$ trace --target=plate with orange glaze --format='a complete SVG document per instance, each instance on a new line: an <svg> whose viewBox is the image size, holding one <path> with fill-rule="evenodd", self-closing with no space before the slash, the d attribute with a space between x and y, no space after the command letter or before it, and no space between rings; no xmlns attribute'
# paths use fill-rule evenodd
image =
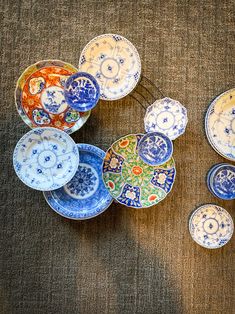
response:
<svg viewBox="0 0 235 314"><path fill-rule="evenodd" d="M138 146L143 134L130 134L116 141L107 151L103 163L103 180L112 197L125 206L137 208L145 208L156 204L163 200L171 190L174 183L176 172L174 159L171 157L168 161L161 165L157 166L152 166L145 163L140 157L138 153Z"/></svg>
<svg viewBox="0 0 235 314"><path fill-rule="evenodd" d="M15 100L17 109L24 122L32 128L39 127L54 127L70 133L80 129L90 116L90 111L84 112L78 112L69 107L64 97L64 88L67 78L79 71L70 64L59 60L43 60L45 61L40 61L28 67L22 74L18 80L15 92Z"/></svg>

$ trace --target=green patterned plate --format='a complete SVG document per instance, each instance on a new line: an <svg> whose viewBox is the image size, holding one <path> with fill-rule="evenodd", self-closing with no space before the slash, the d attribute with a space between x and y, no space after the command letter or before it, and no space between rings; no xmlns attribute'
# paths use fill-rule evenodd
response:
<svg viewBox="0 0 235 314"><path fill-rule="evenodd" d="M103 166L103 180L111 195L119 202L129 207L140 208L149 207L156 204L165 198L167 194L171 191L175 178L176 172L174 159L172 158L164 164L159 166L151 166L143 162L140 158L137 151L138 144L143 135L144 134L130 134L116 141L108 150L104 159Z"/></svg>

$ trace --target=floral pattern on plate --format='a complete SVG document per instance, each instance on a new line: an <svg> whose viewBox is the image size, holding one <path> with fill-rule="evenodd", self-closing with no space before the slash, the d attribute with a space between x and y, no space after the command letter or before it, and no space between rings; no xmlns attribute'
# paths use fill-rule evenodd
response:
<svg viewBox="0 0 235 314"><path fill-rule="evenodd" d="M105 186L102 179L102 165L105 154L100 148L87 144L77 144L80 156L80 162L75 175L70 182L69 182L64 186L54 191L44 192L44 196L51 208L61 215L67 218L80 220L83 219L88 219L96 216L102 213L109 207L113 200Z"/></svg>
<svg viewBox="0 0 235 314"><path fill-rule="evenodd" d="M40 61L28 67L22 74L17 82L15 93L15 100L17 109L24 122L32 128L46 126L58 128L67 132L67 133L71 133L79 129L86 122L90 115L90 111L85 113L77 112L76 119L68 119L68 116L71 110L66 101L64 95L64 86L67 79L69 77L74 73L78 71L76 68L69 64L58 60L46 60L44 61Z"/></svg>
<svg viewBox="0 0 235 314"><path fill-rule="evenodd" d="M76 145L71 137L63 131L49 127L45 127L43 128L38 128L30 131L23 136L16 145L13 156L13 163L16 173L23 183L34 189L44 191L57 189L64 185L72 179L77 169L79 161L79 154Z"/></svg>
<svg viewBox="0 0 235 314"><path fill-rule="evenodd" d="M228 242L232 236L234 228L233 220L229 213L223 208L216 205L210 204L206 204L196 209L192 214L190 218L189 225L189 230L192 237L198 244L206 248L211 249L220 248Z"/></svg>
<svg viewBox="0 0 235 314"><path fill-rule="evenodd" d="M235 161L235 89L231 89L221 94L212 101L207 111L205 122L205 128L208 140L214 150L225 158Z"/></svg>
<svg viewBox="0 0 235 314"><path fill-rule="evenodd" d="M167 97L157 100L151 105L147 108L144 120L145 128L146 132L160 132L168 136L172 141L184 133L187 125L188 120L187 115L187 110L180 102Z"/></svg>
<svg viewBox="0 0 235 314"><path fill-rule="evenodd" d="M122 36L113 34L104 34L93 39L86 45L81 54L79 62L79 67L80 71L88 72L95 77L99 84L101 91L100 98L106 100L113 100L122 98L130 93L135 87L139 80L141 72L141 64L139 55L136 49L132 43Z"/></svg>
<svg viewBox="0 0 235 314"><path fill-rule="evenodd" d="M127 206L138 208L148 207L156 204L166 197L167 194L171 191L175 178L176 173L174 159L172 158L167 162L160 166L152 166L147 164L142 161L138 154L138 144L144 134L130 134L116 141L107 152L103 162L103 179L106 186L110 193L118 202Z"/></svg>

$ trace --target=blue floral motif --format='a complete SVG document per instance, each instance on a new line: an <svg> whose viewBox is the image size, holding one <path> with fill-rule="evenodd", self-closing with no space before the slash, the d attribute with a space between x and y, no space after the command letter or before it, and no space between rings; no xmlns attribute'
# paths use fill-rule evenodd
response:
<svg viewBox="0 0 235 314"><path fill-rule="evenodd" d="M142 205L140 201L140 188L138 187L133 187L133 186L129 184L125 184L123 188L122 192L120 196L118 196L117 201L127 206L135 207L138 208L142 207Z"/></svg>
<svg viewBox="0 0 235 314"><path fill-rule="evenodd" d="M72 180L67 184L67 188L70 192L72 194L83 197L88 193L89 193L95 190L95 186L98 179L96 175L92 170L92 169L87 167L81 166L79 165L76 173Z"/></svg>
<svg viewBox="0 0 235 314"><path fill-rule="evenodd" d="M167 194L171 189L174 182L176 172L174 168L173 168L169 170L162 169L158 168L160 169L155 169L153 178L152 178L151 182L154 186L162 188Z"/></svg>

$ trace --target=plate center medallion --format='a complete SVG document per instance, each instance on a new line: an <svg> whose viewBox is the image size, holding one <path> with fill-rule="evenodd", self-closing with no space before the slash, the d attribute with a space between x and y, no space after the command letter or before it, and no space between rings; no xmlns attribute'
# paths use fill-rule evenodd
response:
<svg viewBox="0 0 235 314"><path fill-rule="evenodd" d="M99 177L96 171L93 167L89 165L84 163L80 163L78 167L78 169L75 175L71 181L66 185L64 187L65 192L73 198L82 200L92 196L96 191L99 185Z"/></svg>
<svg viewBox="0 0 235 314"><path fill-rule="evenodd" d="M102 75L106 78L111 79L116 77L119 71L119 66L118 62L114 59L110 58L106 58L102 63L100 68Z"/></svg>
<svg viewBox="0 0 235 314"><path fill-rule="evenodd" d="M173 126L175 122L175 118L173 114L172 113L168 111L165 111L161 113L157 116L157 124L161 129L165 130L169 129Z"/></svg>
<svg viewBox="0 0 235 314"><path fill-rule="evenodd" d="M55 166L57 159L57 155L56 157L55 153L50 150L45 150L39 154L38 158L38 162L41 167L46 168L51 168Z"/></svg>
<svg viewBox="0 0 235 314"><path fill-rule="evenodd" d="M140 166L134 166L132 169L133 174L137 176L142 174L143 170Z"/></svg>
<svg viewBox="0 0 235 314"><path fill-rule="evenodd" d="M213 234L217 232L219 228L219 225L217 220L213 218L210 218L206 220L203 225L204 229L207 234Z"/></svg>
<svg viewBox="0 0 235 314"><path fill-rule="evenodd" d="M44 89L41 95L41 102L45 110L46 110L50 113L55 114L59 114L63 112L67 109L68 106L65 100L64 95L64 91L61 87L55 86L51 86L45 89Z"/></svg>

